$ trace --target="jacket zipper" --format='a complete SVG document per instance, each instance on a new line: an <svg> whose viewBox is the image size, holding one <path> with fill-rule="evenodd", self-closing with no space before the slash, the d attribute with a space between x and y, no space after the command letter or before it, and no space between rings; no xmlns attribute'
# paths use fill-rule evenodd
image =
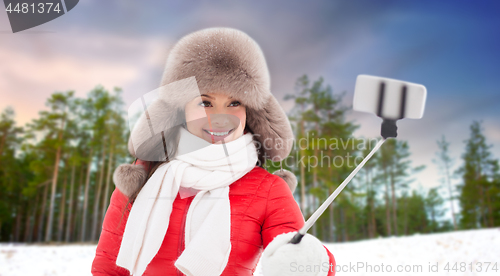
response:
<svg viewBox="0 0 500 276"><path fill-rule="evenodd" d="M187 213L190 205L194 197L193 195L192 197L188 198L187 201L186 206L185 206L182 220L181 225L180 233L179 237L180 237L178 249L177 259L179 258L183 251L185 246L185 228ZM180 270L176 268L177 270L177 275L181 276L184 275Z"/></svg>

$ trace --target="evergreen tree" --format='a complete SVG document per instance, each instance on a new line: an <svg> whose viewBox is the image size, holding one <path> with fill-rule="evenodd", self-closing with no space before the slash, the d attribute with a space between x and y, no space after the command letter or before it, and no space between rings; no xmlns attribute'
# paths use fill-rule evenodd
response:
<svg viewBox="0 0 500 276"><path fill-rule="evenodd" d="M430 218L430 222L428 226L429 230L431 233L436 232L440 229L438 219L443 216L444 212L441 208L441 204L442 205L444 201L439 194L438 189L440 188L437 187L429 189L425 202L426 208Z"/></svg>
<svg viewBox="0 0 500 276"><path fill-rule="evenodd" d="M61 157L64 153L71 135L66 129L69 120L71 120L70 115L73 105L73 90L65 93L53 93L46 103L50 110L40 112L40 118L34 120L29 126L31 135L43 135L39 146L45 151L49 151L51 156L53 156L50 180L50 197L48 213L46 225L45 238L47 242L52 240L52 235L54 216L56 191L59 175L59 171L61 164Z"/></svg>
<svg viewBox="0 0 500 276"><path fill-rule="evenodd" d="M21 207L24 203L21 193L22 188L27 182L26 175L19 174L19 169L24 162L15 156L20 146L21 140L20 134L23 134L23 128L17 127L15 121L15 110L8 106L0 115L0 239L6 239L15 240L15 230L16 222L19 223L20 217L16 221L16 216L20 216L23 211Z"/></svg>
<svg viewBox="0 0 500 276"><path fill-rule="evenodd" d="M482 127L480 122L474 121L470 127L470 137L465 141L466 145L465 153L462 156L464 163L457 172L461 175L463 183L459 185L459 203L461 207L461 215L460 224L461 228L468 229L487 227L492 227L499 224L498 217L498 213L500 210L498 203L500 196L498 192L500 183L498 180L498 160L494 160L490 151L491 145L488 145L482 131Z"/></svg>
<svg viewBox="0 0 500 276"><path fill-rule="evenodd" d="M454 229L457 230L457 225L454 206L454 192L452 188L451 179L452 177L450 172L452 167L453 167L454 161L449 154L449 147L450 143L446 141L445 137L443 135L440 141L438 139L437 143L439 151L436 153L437 157L433 162L437 163L441 171L444 176L443 182L445 182L448 188L448 192L453 224Z"/></svg>

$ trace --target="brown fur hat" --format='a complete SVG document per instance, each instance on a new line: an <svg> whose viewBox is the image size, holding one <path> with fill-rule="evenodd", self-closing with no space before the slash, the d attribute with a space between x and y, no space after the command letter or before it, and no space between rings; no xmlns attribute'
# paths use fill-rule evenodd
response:
<svg viewBox="0 0 500 276"><path fill-rule="evenodd" d="M261 146L257 146L265 158L275 161L281 161L289 155L293 144L293 133L287 116L270 90L270 76L264 56L258 44L244 32L230 28L208 28L187 35L178 41L171 50L168 56L159 91L159 99L151 104L147 109L147 113L140 117L130 135L128 146L130 153L141 160L156 161L165 160L164 148L161 135L158 134L158 128L168 129L182 122L183 118L184 106L198 94L222 93L239 100L246 108L246 124ZM151 125L155 125L156 135L152 130ZM184 91L180 93L175 91Z"/></svg>
<svg viewBox="0 0 500 276"><path fill-rule="evenodd" d="M267 158L273 161L279 161L285 159L290 153L293 143L293 133L286 114L270 91L270 84L269 73L263 53L257 43L246 34L238 30L227 28L209 28L189 34L181 39L173 48L169 54L161 83L162 88L175 83L176 89L171 88L167 90L179 90L178 86L189 86L193 82L185 81L194 76L200 93L205 94L217 92L239 99L247 108L247 125L254 134ZM150 120L156 119L158 122L168 117L172 125L181 121L179 116L183 111L185 104L189 102L196 90L188 87L183 89L187 93L178 93L172 97L172 93L162 92L169 95L167 100L160 103L155 103L148 108ZM129 141L129 151L137 158L136 149L152 136L147 123L143 117L132 132ZM163 126L168 127L169 122L164 122Z"/></svg>

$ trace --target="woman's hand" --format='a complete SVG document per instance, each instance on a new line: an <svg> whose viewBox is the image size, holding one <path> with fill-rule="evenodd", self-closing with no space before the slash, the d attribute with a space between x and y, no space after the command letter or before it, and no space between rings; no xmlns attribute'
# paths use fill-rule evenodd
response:
<svg viewBox="0 0 500 276"><path fill-rule="evenodd" d="M263 253L262 260L262 270L264 276L284 276L288 275L292 276L327 276L329 269L329 257L326 250L320 241L315 237L307 233L298 244L292 244L288 243L297 232L289 232L275 237L271 243L266 247Z"/></svg>

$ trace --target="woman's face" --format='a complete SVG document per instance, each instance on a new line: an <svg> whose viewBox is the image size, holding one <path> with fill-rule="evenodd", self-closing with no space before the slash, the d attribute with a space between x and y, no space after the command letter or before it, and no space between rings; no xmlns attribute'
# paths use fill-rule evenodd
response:
<svg viewBox="0 0 500 276"><path fill-rule="evenodd" d="M220 93L212 93L208 94L203 94L186 104L185 110L186 124L189 132L211 143L224 143L232 141L240 137L243 133L246 121L246 108L237 99L229 97Z"/></svg>

